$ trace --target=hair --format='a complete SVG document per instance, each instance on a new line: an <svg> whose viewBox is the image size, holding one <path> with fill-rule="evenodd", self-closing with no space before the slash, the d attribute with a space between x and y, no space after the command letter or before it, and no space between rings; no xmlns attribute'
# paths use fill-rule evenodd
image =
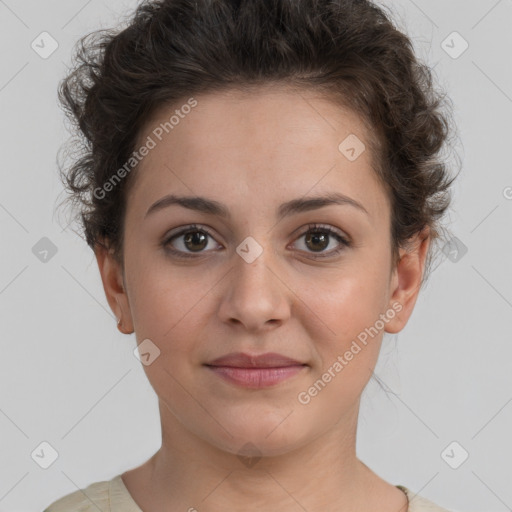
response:
<svg viewBox="0 0 512 512"><path fill-rule="evenodd" d="M367 0L149 0L139 3L124 29L101 29L83 36L74 47L74 68L59 84L58 98L78 137L72 148L80 150L69 167L60 166L60 174L71 201L77 207L79 220L89 246L95 250L97 244L110 250L119 263L123 265L123 237L127 195L136 175L136 164L129 175L99 197L95 191L103 187L130 158L143 128L157 110L170 104L177 105L194 95L233 89L250 92L266 84L281 84L300 90L316 91L358 114L364 123L373 168L391 203L390 235L393 266L398 262L398 248L407 247L412 237L427 228L431 240L423 280L429 275L435 241L440 239L443 227L440 221L451 202L450 187L455 177L449 175L447 163L440 158L440 152L452 132L451 114L445 93L434 88L431 69L416 57L410 39L393 25L391 12Z"/></svg>

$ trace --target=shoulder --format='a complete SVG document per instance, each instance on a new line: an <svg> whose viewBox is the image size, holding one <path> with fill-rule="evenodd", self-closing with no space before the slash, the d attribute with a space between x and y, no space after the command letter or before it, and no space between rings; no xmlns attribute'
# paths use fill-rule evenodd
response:
<svg viewBox="0 0 512 512"><path fill-rule="evenodd" d="M409 500L409 507L408 512L453 512L436 504L424 497L418 494L413 492L406 487L401 485L396 486L401 489L407 496Z"/></svg>
<svg viewBox="0 0 512 512"><path fill-rule="evenodd" d="M45 508L43 512L110 512L109 493L110 481L100 481L92 483L86 487L66 495L55 501Z"/></svg>

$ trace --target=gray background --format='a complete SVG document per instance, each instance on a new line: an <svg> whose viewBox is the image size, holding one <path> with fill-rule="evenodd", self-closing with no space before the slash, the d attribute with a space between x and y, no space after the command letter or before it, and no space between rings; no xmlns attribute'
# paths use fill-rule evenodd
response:
<svg viewBox="0 0 512 512"><path fill-rule="evenodd" d="M56 213L56 206L63 196L56 170L56 153L69 136L57 103L56 88L70 61L72 46L85 32L118 24L137 2L133 0L72 0L32 1L0 0L0 37L2 64L0 71L0 137L2 151L0 201L1 253L0 277L1 345L0 370L0 511L40 511L56 498L140 464L161 446L157 400L133 351L136 337L120 335L105 298L93 253L67 225L67 216ZM359 457L388 482L404 485L443 506L463 512L512 510L512 384L511 369L512 269L511 265L512 177L510 160L512 99L512 75L510 55L512 48L512 1L401 0L384 3L395 9L397 24L411 36L420 57L435 67L437 79L453 99L460 140L456 149L463 163L448 221L451 232L468 250L455 261L443 254L406 327L399 335L385 338L376 374L388 390L387 394L372 380L363 395L357 446ZM45 30L59 43L56 51L44 60L30 45ZM45 470L30 455L46 440L58 453L58 459ZM469 49L454 59L441 44L455 30L469 43ZM55 244L57 252L43 263L37 255L43 236ZM447 39L454 52L461 48L461 39ZM456 470L446 463L460 464L462 449L470 455ZM453 451L444 449L455 440L458 444Z"/></svg>

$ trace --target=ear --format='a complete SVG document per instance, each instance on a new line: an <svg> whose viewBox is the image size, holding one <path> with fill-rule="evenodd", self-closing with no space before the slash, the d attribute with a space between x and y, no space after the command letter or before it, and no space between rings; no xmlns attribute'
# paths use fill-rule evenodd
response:
<svg viewBox="0 0 512 512"><path fill-rule="evenodd" d="M122 318L122 327L128 331L133 331L133 322L132 318L122 270L121 266L113 256L112 250L109 250L97 243L94 251L98 265L106 297L111 308L118 320Z"/></svg>
<svg viewBox="0 0 512 512"><path fill-rule="evenodd" d="M427 226L424 230L418 233L410 240L411 248L405 249L400 249L400 259L392 275L390 288L391 292L388 307L396 311L396 315L391 320L386 323L385 331L389 333L397 333L403 329L411 315L418 296L424 271L427 253L430 242L430 230Z"/></svg>

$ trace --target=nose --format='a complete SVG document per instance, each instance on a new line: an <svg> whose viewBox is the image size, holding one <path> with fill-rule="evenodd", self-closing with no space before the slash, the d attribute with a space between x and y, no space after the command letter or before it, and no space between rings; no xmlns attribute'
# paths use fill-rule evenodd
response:
<svg viewBox="0 0 512 512"><path fill-rule="evenodd" d="M279 267L270 249L266 248L253 262L249 263L236 252L233 257L233 266L226 277L218 314L222 321L229 324L245 328L245 330L254 332L263 331L278 327L290 317L292 293L286 283L286 279L279 270Z"/></svg>

